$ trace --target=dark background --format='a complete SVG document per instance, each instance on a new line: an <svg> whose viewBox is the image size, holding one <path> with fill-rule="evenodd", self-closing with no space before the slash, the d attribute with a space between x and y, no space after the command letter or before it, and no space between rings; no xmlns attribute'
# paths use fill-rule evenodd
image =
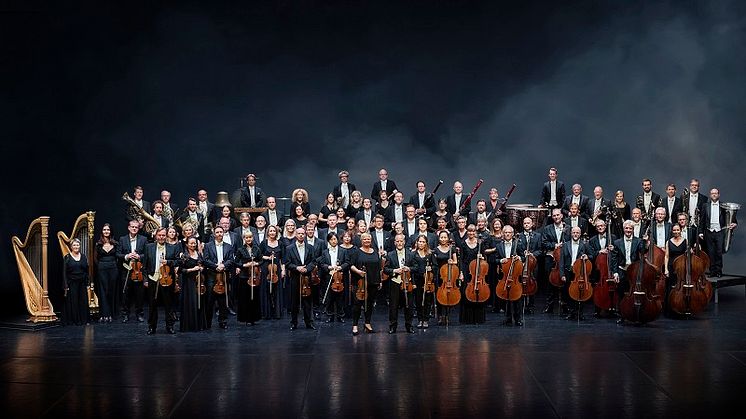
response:
<svg viewBox="0 0 746 419"><path fill-rule="evenodd" d="M3 315L24 313L24 301L10 242L11 235L25 236L30 221L41 215L51 215L50 276L53 304L61 309L60 254L55 232L70 231L76 217L87 209L97 210L97 226L111 221L117 236L125 233L121 195L141 183L150 202L166 187L179 207L202 186L208 190L212 201L217 190L233 191L244 174L254 171L266 192L283 197L300 185L310 192L314 212L335 183L339 169L349 169L352 181L367 195L382 166L409 196L418 178L432 186L440 179L446 181L438 195L449 194L453 180L460 179L468 193L480 177L485 180L477 199L495 185L503 196L511 183L519 185L510 201L536 203L549 166L556 166L565 184L581 183L589 196L595 184L604 186L607 198L621 188L633 204L643 177L652 177L655 191L663 195L667 182L686 187L691 177L700 177L703 191L720 186L723 201L746 203L744 157L746 77L746 3L735 1L696 2L666 1L511 2L379 1L310 2L262 1L219 7L183 2L166 5L130 2L122 9L92 9L77 5L45 6L25 2L0 9L0 120L3 196L0 200L0 307ZM725 272L745 272L741 231L725 260Z"/></svg>

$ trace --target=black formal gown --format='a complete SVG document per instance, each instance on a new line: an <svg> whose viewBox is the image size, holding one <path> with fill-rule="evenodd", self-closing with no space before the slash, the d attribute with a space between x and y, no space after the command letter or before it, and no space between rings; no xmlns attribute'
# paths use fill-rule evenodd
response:
<svg viewBox="0 0 746 419"><path fill-rule="evenodd" d="M66 289L65 306L63 319L65 324L70 325L83 325L89 323L89 308L88 303L87 288L89 280L88 271L89 266L88 261L85 255L81 254L79 260L76 260L69 254L64 257L63 266L63 285Z"/></svg>
<svg viewBox="0 0 746 419"><path fill-rule="evenodd" d="M664 299L664 308L668 313L668 296L671 290L677 283L678 279L673 267L674 260L678 257L685 254L688 246L686 238L677 247L670 238L666 243L669 254L668 267L669 275L666 281L666 294Z"/></svg>
<svg viewBox="0 0 746 419"><path fill-rule="evenodd" d="M270 284L268 277L270 260L264 260L261 267L262 277L260 288L260 306L262 319L279 319L282 315L284 306L284 301L282 297L283 286L289 286L281 276L281 266L284 259L284 247L279 240L277 245L273 247L265 239L259 246L260 256L270 256L274 253L275 262L277 266L278 282Z"/></svg>
<svg viewBox="0 0 746 419"><path fill-rule="evenodd" d="M185 254L185 258L179 261L182 302L181 300L180 328L181 332L201 331L206 329L205 302L204 295L200 295L198 288L198 271L190 272L186 272L186 269L191 269L198 265L202 260L200 255L196 259ZM205 275L200 273L202 284L204 286Z"/></svg>
<svg viewBox="0 0 746 419"><path fill-rule="evenodd" d="M464 280L461 285L461 291L462 295L459 322L465 324L475 324L484 323L486 319L485 308L485 303L477 303L469 301L466 297L466 287L471 279L471 275L469 271L469 263L477 258L479 246L470 247L465 240L461 248L461 269L463 274Z"/></svg>
<svg viewBox="0 0 746 419"><path fill-rule="evenodd" d="M97 292L99 299L100 313L101 317L112 317L118 306L120 293L117 285L119 274L116 255L119 251L119 243L112 240L112 248L108 252L104 250L103 244L98 243L95 249L96 253L97 267L96 275L97 281Z"/></svg>
<svg viewBox="0 0 746 419"><path fill-rule="evenodd" d="M631 219L631 210L629 204L625 203L624 207L618 208L615 203L612 206L613 214L612 212L611 223L609 227L607 219L607 228L610 227L612 235L619 237L624 237L623 226L623 222L626 220ZM595 230L595 226L590 226L591 232L590 237Z"/></svg>
<svg viewBox="0 0 746 419"><path fill-rule="evenodd" d="M367 274L367 304L360 300L356 299L353 308L353 325L357 325L361 316L361 311L364 311L365 324L370 324L373 310L373 304L376 298L378 287L381 281L380 273L381 261L379 254L374 249L370 254L358 249L350 259L350 263L361 270L365 270ZM357 289L357 284L359 277L354 274L355 292Z"/></svg>
<svg viewBox="0 0 746 419"><path fill-rule="evenodd" d="M261 261L260 247L256 246L249 247L241 245L235 250L236 262L241 269L239 274L238 289L238 302L237 321L244 323L253 323L261 319L261 286L251 287L248 282L250 280L253 268L243 268L243 265L252 261ZM260 284L263 275L259 274Z"/></svg>

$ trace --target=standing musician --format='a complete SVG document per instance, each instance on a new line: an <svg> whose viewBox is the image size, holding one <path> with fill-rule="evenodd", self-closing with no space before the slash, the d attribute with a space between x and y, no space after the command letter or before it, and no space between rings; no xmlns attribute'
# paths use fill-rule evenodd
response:
<svg viewBox="0 0 746 419"><path fill-rule="evenodd" d="M285 273L284 256L285 246L283 246L279 239L280 234L278 226L268 226L267 231L266 238L260 242L259 247L260 253L263 260L261 282L260 288L262 317L266 320L273 319L279 319L283 309L282 304L282 298L278 297L281 293L280 288L284 283ZM277 276L277 281L272 283L269 276L270 265L274 263L275 272Z"/></svg>
<svg viewBox="0 0 746 419"><path fill-rule="evenodd" d="M136 261L144 262L147 239L143 236L139 235L139 222L131 219L128 223L128 234L120 237L117 258L125 264L130 264ZM144 312L143 308L144 290L142 281L134 281L130 278L132 271L124 269L122 273L123 300L122 311L122 323L128 323L131 306L134 304L136 316L139 322L144 322Z"/></svg>
<svg viewBox="0 0 746 419"><path fill-rule="evenodd" d="M234 253L237 248L243 244L242 236L240 236L235 232L230 230L230 227L232 219L225 217L220 218L218 224L223 228L223 243L230 245L234 249ZM235 309L237 306L237 296L236 292L238 289L237 276L233 274L231 269L226 272L227 278L226 288L228 293L228 310L231 315L235 315L236 313Z"/></svg>
<svg viewBox="0 0 746 419"><path fill-rule="evenodd" d="M608 228L610 228L612 234L618 237L623 236L623 227L622 225L625 220L631 219L631 209L629 204L625 201L624 192L621 190L616 190L614 201L611 207L611 213L610 211L611 220L609 220Z"/></svg>
<svg viewBox="0 0 746 419"><path fill-rule="evenodd" d="M339 246L339 237L334 233L329 233L326 237L326 242L321 243L328 243L317 259L317 264L320 268L320 275L323 279L322 284L322 301L328 316L327 323L333 323L336 317L337 321L343 324L344 308L344 291L338 293L330 288L333 281L333 275L337 272L343 274L349 267L349 263L346 249Z"/></svg>
<svg viewBox="0 0 746 419"><path fill-rule="evenodd" d="M627 267L640 259L640 255L645 252L646 246L643 240L633 235L634 229L633 223L630 219L623 223L624 237L618 239L613 242L613 250L611 254L612 269L614 281L618 283L617 292L620 295L624 295L628 290L628 282L625 277ZM623 324L623 319L619 319L616 324Z"/></svg>
<svg viewBox="0 0 746 419"><path fill-rule="evenodd" d="M437 236L433 233L429 231L426 219L423 217L417 218L417 230L414 235L409 236L406 243L406 247L412 249L416 249L416 243L419 237L424 237L428 245L428 248L431 249L435 247L437 243Z"/></svg>
<svg viewBox="0 0 746 419"><path fill-rule="evenodd" d="M227 299L227 289L230 282L230 274L234 264L234 246L224 242L224 228L219 225L214 228L214 238L204 245L203 257L206 270L206 282L207 294L205 310L206 318L206 325L207 329L211 328L213 315L215 310L214 307L217 302L218 309L218 321L220 329L227 329L228 306ZM224 280L225 294L220 294L216 293L213 288L216 283L218 271L225 273Z"/></svg>
<svg viewBox="0 0 746 419"><path fill-rule="evenodd" d="M393 229L393 225L398 222L403 222L405 215L405 208L403 204L403 194L398 191L394 193L394 200L393 204L388 207L386 211L385 218L385 228L390 231Z"/></svg>
<svg viewBox="0 0 746 419"><path fill-rule="evenodd" d="M410 238L414 237L417 233L418 229L418 223L417 223L415 206L411 204L407 204L405 207L405 218L402 223L404 229L405 239L405 243L409 243Z"/></svg>
<svg viewBox="0 0 746 419"><path fill-rule="evenodd" d="M592 236L588 241L589 253L590 258L595 261L596 257L600 254L607 254L613 247L613 243L617 238L613 233L611 236L611 241L607 243L607 225L605 221L600 219L596 221L595 229L597 233ZM594 265L593 271L591 274L591 280L594 284L599 280L600 274Z"/></svg>
<svg viewBox="0 0 746 419"><path fill-rule="evenodd" d="M573 227L579 227L581 230L581 235L585 235L589 234L589 222L581 215L580 206L572 202L569 207L569 211L567 216L564 220L564 223L572 228Z"/></svg>
<svg viewBox="0 0 746 419"><path fill-rule="evenodd" d="M240 224L231 232L235 233L237 238L243 238L245 233L251 232L256 242L256 227L251 226L251 218L250 214L246 212L242 212L239 217Z"/></svg>
<svg viewBox="0 0 746 419"><path fill-rule="evenodd" d="M573 265L577 259L585 260L589 259L590 250L588 246L585 242L580 240L582 233L580 227L572 227L571 232L571 240L565 242L562 248L560 260L560 267L562 271L562 280L564 284L562 288L563 295L566 297L566 301L570 301L569 292L569 286L574 277ZM582 309L576 304L572 304L569 315L565 318L568 320L584 320Z"/></svg>
<svg viewBox="0 0 746 419"><path fill-rule="evenodd" d="M347 208L351 201L351 194L357 189L355 185L348 182L349 176L349 171L343 170L339 172L338 176L340 180L340 183L334 187L332 193L334 197L336 204L344 208Z"/></svg>
<svg viewBox="0 0 746 419"><path fill-rule="evenodd" d="M420 180L416 184L417 192L410 197L409 203L415 207L417 216L430 218L429 217L436 211L434 195L426 193L426 185L424 181Z"/></svg>
<svg viewBox="0 0 746 419"><path fill-rule="evenodd" d="M500 264L508 262L514 258L525 260L524 252L526 248L522 246L520 241L514 238L514 230L512 226L508 225L502 229L503 237L503 241L496 246L495 259ZM523 316L522 299L519 300L506 302L506 318L502 325L509 325L523 326ZM507 272L500 270L497 278L502 279Z"/></svg>
<svg viewBox="0 0 746 419"><path fill-rule="evenodd" d="M666 197L662 201L663 206L666 211L666 221L670 223L676 223L677 219L677 214L684 211L682 202L681 198L676 196L676 185L672 183L667 185L666 192Z"/></svg>
<svg viewBox="0 0 746 419"><path fill-rule="evenodd" d="M569 215L570 205L574 203L578 205L579 209L579 214L589 220L592 214L588 206L589 200L590 200L588 196L582 194L582 186L576 183L571 187L572 194L565 198L562 208L563 213L565 216Z"/></svg>
<svg viewBox="0 0 746 419"><path fill-rule="evenodd" d="M704 207L703 205L700 222L703 233L700 237L704 238L706 245L707 251L711 261L709 271L711 276L722 277L722 257L724 250L724 242L726 229L732 230L737 227L737 221L734 215L731 223L726 225L727 215L726 210L720 206L720 194L717 188L710 189L710 199Z"/></svg>
<svg viewBox="0 0 746 419"><path fill-rule="evenodd" d="M142 186L137 185L133 189L133 195L132 199L143 211L147 213L151 213L151 205L149 201L143 200L143 196L144 192ZM129 211L126 211L126 220L129 221L133 219L131 216ZM127 205L130 206L129 202ZM142 225L139 226L142 228Z"/></svg>
<svg viewBox="0 0 746 419"><path fill-rule="evenodd" d="M280 221L281 221L281 217L276 208L276 198L273 196L268 196L266 199L267 208L262 214L267 224L270 225L281 226Z"/></svg>
<svg viewBox="0 0 746 419"><path fill-rule="evenodd" d="M354 218L357 214L359 212L363 209L362 205L363 199L362 195L360 191L353 191L351 194L351 199L349 205L345 207L340 207L345 209L345 216L348 218Z"/></svg>
<svg viewBox="0 0 746 419"><path fill-rule="evenodd" d="M205 329L205 310L203 298L201 294L201 290L204 286L204 284L201 272L203 271L202 258L198 249L198 242L195 236L190 236L187 240L183 252L180 252L178 265L179 265L180 284L181 290L180 294L181 300L181 312L179 320L179 326L180 332L185 332L200 331Z"/></svg>
<svg viewBox="0 0 746 419"><path fill-rule="evenodd" d="M548 176L549 180L543 184L540 201L538 206L542 208L548 208L550 211L556 208L561 208L564 202L566 194L564 183L558 180L558 172L556 168L553 167L549 169Z"/></svg>
<svg viewBox="0 0 746 419"><path fill-rule="evenodd" d="M260 284L260 286L255 286L249 283L252 277L252 271L263 262L259 247L255 244L252 231L247 231L243 236L243 243L235 246L235 272L238 279L236 286L237 292L237 321L243 323L253 326L255 322L261 319L261 309L260 304L261 298L261 274L253 273L254 277Z"/></svg>
<svg viewBox="0 0 746 419"><path fill-rule="evenodd" d="M285 250L286 266L290 279L291 330L297 329L298 315L302 303L304 321L306 328L316 330L312 316L312 305L311 296L301 296L302 288L307 280L310 287L310 275L316 265L313 256L314 248L305 242L306 236L304 227L295 229L295 242L287 246Z"/></svg>
<svg viewBox="0 0 746 419"><path fill-rule="evenodd" d="M439 287L448 279L440 277L440 271L441 267L449 263L454 265L458 265L457 252L458 248L452 243L450 233L446 230L440 230L438 233L438 244L433 250L433 254L436 266L436 287ZM437 309L438 315L438 325L447 325L449 322L450 307L444 306L438 303ZM458 285L459 278L453 278L454 287Z"/></svg>
<svg viewBox="0 0 746 419"><path fill-rule="evenodd" d="M638 208L634 207L631 211L631 220L633 223L633 236L640 238L644 233L647 228L647 222L642 219L642 211Z"/></svg>
<svg viewBox="0 0 746 419"><path fill-rule="evenodd" d="M408 293L405 289L401 289L403 282L403 277L404 272L410 272L410 281L411 279L411 272L415 267L414 255L412 251L405 248L405 238L403 234L397 234L394 240L395 250L388 253L384 270L386 274L390 277L389 298L389 334L396 333L398 322L398 318L399 308L403 306L405 318L405 329L407 333L415 333L412 326L412 320L413 316L412 309L414 305L414 295Z"/></svg>
<svg viewBox="0 0 746 419"><path fill-rule="evenodd" d="M560 261L555 261L552 255L554 250L563 246L563 244L571 240L571 232L570 228L564 224L561 209L557 208L552 210L551 218L553 222L543 228L542 235L542 246L546 253L546 272L550 274L553 263L559 263ZM555 286L549 284L547 303L543 313L551 313L551 305L559 299L561 314L569 314L566 304L566 299L564 302L560 297L563 295L562 290L556 290ZM563 266L559 265L560 271Z"/></svg>
<svg viewBox="0 0 746 419"><path fill-rule="evenodd" d="M365 291L365 298L361 300L355 297L352 311L353 319L352 336L358 335L358 323L361 316L361 311L364 310L364 328L366 333L374 333L371 323L373 311L373 307L377 292L381 287L380 267L381 261L379 254L372 245L372 238L370 233L364 233L360 236L361 240L361 247L351 255L350 262L350 270L355 274L353 282L356 289L356 296L360 286L367 284Z"/></svg>
<svg viewBox="0 0 746 419"><path fill-rule="evenodd" d="M698 227L695 225L690 225L688 214L685 212L680 212L677 217L677 223L681 229L681 235L687 242L690 247L695 247L697 243L698 233Z"/></svg>
<svg viewBox="0 0 746 419"><path fill-rule="evenodd" d="M665 249L666 243L670 238L671 230L671 224L666 219L666 210L662 207L655 208L654 217L654 223L651 227L650 232L650 237L642 237L646 240L650 240L650 244L654 245L662 249Z"/></svg>
<svg viewBox="0 0 746 419"><path fill-rule="evenodd" d="M483 259L484 257L481 252L481 240L477 238L476 227L470 224L467 228L467 238L462 242L461 249L461 273L460 278L462 281L461 289L462 295L466 296L466 288L472 279L471 273L469 269L470 262L476 260ZM461 298L461 310L459 319L460 323L467 324L477 324L484 323L486 319L485 308L485 303L474 302L470 301L466 298Z"/></svg>
<svg viewBox="0 0 746 419"><path fill-rule="evenodd" d="M258 245L262 243L266 237L267 231L267 224L266 219L262 214L256 217L255 224L256 228L253 232L255 241Z"/></svg>
<svg viewBox="0 0 746 419"><path fill-rule="evenodd" d="M499 200L499 194L497 188L494 187L489 190L488 194L489 198L486 202L486 209L488 212L488 218L490 221L496 217L501 217L503 214L500 208L503 202L504 201Z"/></svg>
<svg viewBox="0 0 746 419"><path fill-rule="evenodd" d="M107 223L102 226L100 238L95 245L96 279L100 305L100 323L111 323L113 315L117 307L118 295L119 294L117 284L119 273L117 261L118 259L117 254L122 253L119 249L121 244L114 239L110 225Z"/></svg>
<svg viewBox="0 0 746 419"><path fill-rule="evenodd" d="M534 220L528 216L523 219L523 232L518 235L519 246L526 251L531 253L537 260L535 271L531 273L535 279L546 277L544 258L544 252L542 246L542 235L541 231L534 231ZM534 295L530 295L528 299L528 303L524 310L526 314L533 314L534 300ZM525 261L526 257L524 253L523 257Z"/></svg>
<svg viewBox="0 0 746 419"><path fill-rule="evenodd" d="M699 227L699 215L708 201L708 198L703 194L699 192L700 187L700 183L698 179L692 178L689 185L689 191L685 190L682 195L682 211L687 213L693 224Z"/></svg>
<svg viewBox="0 0 746 419"><path fill-rule="evenodd" d="M498 218L491 223L491 230L486 237L481 237L484 239L482 252L485 256L488 263L489 269L486 280L491 292L490 295L490 303L493 313L501 313L505 312L505 302L498 298L495 289L496 285L500 276L500 268L498 260L496 256L497 247L502 245L503 241L503 226L502 221ZM483 215L480 219L484 219Z"/></svg>
<svg viewBox="0 0 746 419"><path fill-rule="evenodd" d="M662 207L662 201L660 195L652 191L652 181L646 177L642 182L643 193L637 196L636 203L636 207L641 210L643 219L648 220L652 220L655 208Z"/></svg>
<svg viewBox="0 0 746 419"><path fill-rule="evenodd" d="M171 225L169 219L165 216L164 209L164 204L162 200L157 200L153 202L152 207L153 212L152 215L154 219L159 223L159 227L167 228Z"/></svg>
<svg viewBox="0 0 746 419"><path fill-rule="evenodd" d="M595 225L595 221L600 218L605 220L605 210L610 206L610 202L603 197L604 192L602 186L596 186L593 191L594 195L593 200L589 201L588 206L588 211L590 214L590 218L589 220L591 225Z"/></svg>
<svg viewBox="0 0 746 419"><path fill-rule="evenodd" d="M384 168L379 169L379 181L375 182L373 186L371 194L371 198L380 204L384 200L390 200L394 193L398 190L396 184L393 180L388 180L388 171ZM381 194L385 191L386 195Z"/></svg>
<svg viewBox="0 0 746 419"><path fill-rule="evenodd" d="M177 256L175 246L166 246L165 242L167 230L164 228L159 228L156 232L155 243L150 243L145 246L144 259L143 263L144 267L143 273L145 277L143 283L144 287L149 289L149 307L148 328L147 335L155 335L158 317L158 303L159 299L163 303L167 334L175 334L173 326L175 322L175 316L172 312L172 302L178 289L176 279L170 286L162 286L159 281L161 267L165 265L169 267L172 271L175 266L174 262Z"/></svg>
<svg viewBox="0 0 746 419"><path fill-rule="evenodd" d="M214 219L215 205L208 200L208 192L204 189L200 189L197 193L197 212L201 213L205 221L202 225L198 235L205 238L210 236L211 232L209 226L210 221Z"/></svg>
<svg viewBox="0 0 746 419"><path fill-rule="evenodd" d="M416 240L415 248L413 252L414 260L416 268L412 270L412 277L414 281L414 293L415 305L418 321L417 327L425 329L429 328L429 323L430 313L433 303L435 292L426 292L425 285L425 276L428 272L433 275L433 287L435 284L434 267L436 264L435 258L428 241L427 237L423 235L419 235ZM426 224L425 220L421 218L420 221Z"/></svg>
<svg viewBox="0 0 746 419"><path fill-rule="evenodd" d="M325 237L329 234L332 233L340 237L345 230L343 226L338 223L338 218L336 214L329 214L327 219L328 227L319 230L320 237Z"/></svg>
<svg viewBox="0 0 746 419"><path fill-rule="evenodd" d="M431 217L431 228L436 231L442 230L443 228L438 226L438 220L442 218L445 220L445 228L450 229L454 227L451 213L448 212L448 208L447 199L442 198L437 201L437 208Z"/></svg>
<svg viewBox="0 0 746 419"><path fill-rule="evenodd" d="M312 257L315 262L320 257L323 251L327 246L326 241L312 236L312 231L306 226L304 227L305 235L305 242L307 246L311 246L312 250ZM312 273L312 279L315 275L319 279L319 283L317 285L313 280L311 283L312 296L311 297L314 316L315 320L319 318L321 295L321 276L318 269L318 263Z"/></svg>
<svg viewBox="0 0 746 419"><path fill-rule="evenodd" d="M308 192L302 188L296 188L292 193L293 201L290 206L290 214L297 214L296 207L302 207L302 214L307 217L311 212L310 208Z"/></svg>
<svg viewBox="0 0 746 419"><path fill-rule="evenodd" d="M246 185L241 189L240 202L242 207L250 207L255 208L264 206L264 194L261 188L256 186L257 177L251 173L246 176Z"/></svg>
<svg viewBox="0 0 746 419"><path fill-rule="evenodd" d="M479 218L483 217L488 224L491 220L490 216L487 212L487 205L485 199L479 199L476 204L476 211L469 213L467 220L467 224L472 224L476 225Z"/></svg>
<svg viewBox="0 0 746 419"><path fill-rule="evenodd" d="M195 229L194 234L198 239L202 237L206 238L206 236L201 235L200 231L204 231L205 219L204 215L198 211L197 200L192 197L188 198L187 205L183 212L179 218L180 224L190 223L193 227Z"/></svg>
<svg viewBox="0 0 746 419"><path fill-rule="evenodd" d="M363 198L362 208L355 216L356 221L364 220L367 226L372 226L373 218L376 214L375 210L373 209L372 202L371 198Z"/></svg>
<svg viewBox="0 0 746 419"><path fill-rule="evenodd" d="M454 193L447 196L446 200L447 204L447 212L451 214L457 215L461 215L466 217L471 211L471 203L467 202L463 209L460 208L467 197L463 195L463 184L459 181L455 181L453 185L453 189Z"/></svg>
<svg viewBox="0 0 746 419"><path fill-rule="evenodd" d="M161 193L161 200L163 203L163 212L166 217L169 221L169 225L173 225L179 213L179 208L170 202L171 197L171 193L164 189Z"/></svg>
<svg viewBox="0 0 746 419"><path fill-rule="evenodd" d="M338 207L334 193L330 192L326 196L324 205L320 209L318 215L318 221L320 227L325 228L328 226L327 219L330 214L335 214Z"/></svg>

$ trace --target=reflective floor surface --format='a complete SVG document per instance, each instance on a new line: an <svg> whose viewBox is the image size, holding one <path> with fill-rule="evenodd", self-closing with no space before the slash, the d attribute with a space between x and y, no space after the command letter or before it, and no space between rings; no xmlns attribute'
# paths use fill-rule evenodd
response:
<svg viewBox="0 0 746 419"><path fill-rule="evenodd" d="M434 327L408 336L400 326L398 334L388 335L386 307L379 307L374 316L375 334L350 335L350 324L316 322L319 330L289 330L287 320L263 322L253 327L236 324L232 317L228 329L167 336L162 325L155 336L146 336L146 325L135 323L53 328L35 332L0 330L0 393L5 417L94 417L98 418L181 417L215 418L230 417L387 417L644 418L743 417L739 412L746 397L746 301L743 287L721 289L718 304L711 303L707 311L693 320L660 319L645 326L618 326L614 320L591 318L580 323L541 313L526 317L523 328L502 326L502 315L489 313L486 324Z"/></svg>

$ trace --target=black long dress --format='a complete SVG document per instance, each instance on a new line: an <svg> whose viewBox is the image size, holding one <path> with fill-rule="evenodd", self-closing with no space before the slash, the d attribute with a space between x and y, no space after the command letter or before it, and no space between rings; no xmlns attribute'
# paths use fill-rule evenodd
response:
<svg viewBox="0 0 746 419"><path fill-rule="evenodd" d="M352 308L355 302L355 295L353 285L353 275L349 266L343 271L344 277L345 290L344 293L344 304L345 318L350 318L352 315ZM353 245L347 248L340 244L339 247L345 250L348 262L351 261L355 254L359 250L357 246Z"/></svg>
<svg viewBox="0 0 746 419"><path fill-rule="evenodd" d="M89 264L85 255L80 254L80 260L76 260L69 254L64 257L63 264L63 285L66 291L64 317L63 315L64 323L68 325L83 325L88 323L89 319L89 309L87 292L87 288L89 280L88 273Z"/></svg>
<svg viewBox="0 0 746 419"><path fill-rule="evenodd" d="M670 238L666 243L667 249L669 253L668 266L669 275L666 281L666 289L664 301L664 308L668 313L668 296L670 292L677 283L678 279L674 270L673 267L674 260L678 257L685 254L688 246L686 238L677 246Z"/></svg>
<svg viewBox="0 0 746 419"><path fill-rule="evenodd" d="M370 253L365 253L362 249L358 249L350 258L350 264L361 270L365 270L367 275L367 292L368 290L367 300L360 300L356 299L353 308L353 325L357 325L361 316L361 312L364 308L364 319L366 324L370 324L373 310L373 306L381 280L380 275L381 260L379 254L374 250ZM360 277L353 274L353 279L355 291L357 290L357 283ZM367 301L367 305L363 302Z"/></svg>
<svg viewBox="0 0 746 419"><path fill-rule="evenodd" d="M236 249L235 254L237 266L241 268L239 275L238 288L238 302L237 321L243 323L248 323L252 324L261 319L261 286L250 287L249 283L252 273L253 268L244 268L243 265L249 262L256 261L261 261L261 255L259 247L255 245L249 247L242 245ZM263 275L259 274L260 285L262 276Z"/></svg>
<svg viewBox="0 0 746 419"><path fill-rule="evenodd" d="M436 295L437 293L437 288L439 288L447 278L440 278L440 268L446 265L451 255L451 250L443 252L436 246L433 250L434 261L436 266L434 266L436 282ZM443 320L448 318L452 307L444 306L437 302L438 319L440 324L446 324L439 321ZM454 286L458 281L458 277L452 279Z"/></svg>
<svg viewBox="0 0 746 419"><path fill-rule="evenodd" d="M471 275L469 271L469 263L477 258L477 254L480 246L476 245L473 248L469 246L466 240L464 240L461 253L461 270L463 274L464 280L461 285L462 298L461 301L461 307L459 319L460 323L467 324L475 324L484 323L486 319L485 308L485 303L475 303L468 300L465 291L468 284L471 279Z"/></svg>
<svg viewBox="0 0 746 419"><path fill-rule="evenodd" d="M270 246L266 239L259 245L260 256L270 257L274 253L275 262L277 265L277 273L279 278L276 283L270 283L268 276L268 268L270 264L270 260L264 260L261 267L260 304L262 318L267 319L279 319L282 315L283 309L285 306L282 296L282 287L285 282L281 276L281 266L284 259L284 248L282 242L278 242L276 246Z"/></svg>
<svg viewBox="0 0 746 419"><path fill-rule="evenodd" d="M416 287L414 291L415 297L415 304L418 321L423 322L429 321L431 308L433 303L434 293L429 293L425 292L425 273L428 265L433 272L438 267L435 266L435 257L433 253L429 253L424 256L420 256L419 251L414 250L414 260L416 264L416 268L412 272L412 277Z"/></svg>
<svg viewBox="0 0 746 419"><path fill-rule="evenodd" d="M205 304L204 296L200 296L198 289L198 271L190 272L186 272L187 269L193 268L203 261L199 254L196 259L185 253L185 257L179 261L182 301L180 319L180 332L200 331L206 329ZM204 275L201 275L202 285L204 285Z"/></svg>
<svg viewBox="0 0 746 419"><path fill-rule="evenodd" d="M616 204L612 204L611 224L609 227L607 224L607 228L611 227L611 233L617 237L624 237L623 226L623 221L631 219L631 210L629 204L625 202L625 205L621 208L616 206ZM590 225L591 232L595 232L595 227ZM608 219L607 222L608 225Z"/></svg>
<svg viewBox="0 0 746 419"><path fill-rule="evenodd" d="M100 310L100 314L102 318L112 317L118 307L119 295L117 284L119 273L116 255L119 251L119 244L116 240L111 240L112 248L108 252L104 250L102 243L97 243L95 248L97 265L96 275Z"/></svg>

